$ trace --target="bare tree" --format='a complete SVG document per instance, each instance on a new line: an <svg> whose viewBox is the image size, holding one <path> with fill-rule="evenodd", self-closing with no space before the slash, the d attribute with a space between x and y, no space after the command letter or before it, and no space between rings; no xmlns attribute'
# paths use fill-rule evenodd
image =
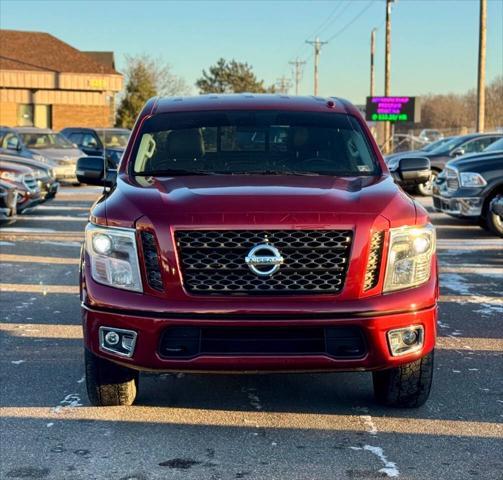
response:
<svg viewBox="0 0 503 480"><path fill-rule="evenodd" d="M190 93L190 88L182 78L174 74L170 65L144 54L136 56L126 56L126 66L125 70L126 86L124 94L117 111L117 115L116 124L122 127L131 128L142 107L148 99L155 95L166 96L186 95Z"/></svg>

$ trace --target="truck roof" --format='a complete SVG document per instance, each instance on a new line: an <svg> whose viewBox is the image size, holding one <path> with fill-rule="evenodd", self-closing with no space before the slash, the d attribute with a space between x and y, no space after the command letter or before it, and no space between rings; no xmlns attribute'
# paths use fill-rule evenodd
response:
<svg viewBox="0 0 503 480"><path fill-rule="evenodd" d="M155 98L149 114L153 114L173 112L190 111L235 110L279 110L325 112L330 111L355 114L359 110L346 100L335 97L303 96L293 96L277 94L261 94L243 93L241 94L212 94L195 96Z"/></svg>

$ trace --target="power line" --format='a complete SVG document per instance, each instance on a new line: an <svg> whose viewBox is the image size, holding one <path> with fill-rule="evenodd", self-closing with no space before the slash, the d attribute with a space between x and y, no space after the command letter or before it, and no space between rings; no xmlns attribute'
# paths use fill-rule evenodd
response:
<svg viewBox="0 0 503 480"><path fill-rule="evenodd" d="M373 3L373 2L374 1L370 0L358 14L350 21L340 29L337 32L327 39L327 43L331 41L341 34L346 30L362 16L370 7Z"/></svg>
<svg viewBox="0 0 503 480"><path fill-rule="evenodd" d="M312 37L317 36L322 33L322 31L326 29L331 23L336 20L335 15L342 6L344 6L344 1L340 1L336 6L322 22L311 34L307 35L308 38ZM341 13L344 12L351 3L348 1L346 8L343 9ZM336 17L340 19L340 16Z"/></svg>

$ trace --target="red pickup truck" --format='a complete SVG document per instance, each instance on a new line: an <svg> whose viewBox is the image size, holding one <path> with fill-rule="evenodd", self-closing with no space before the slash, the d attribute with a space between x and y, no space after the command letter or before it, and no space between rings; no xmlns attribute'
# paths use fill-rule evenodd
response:
<svg viewBox="0 0 503 480"><path fill-rule="evenodd" d="M373 138L356 108L343 99L243 94L151 99L140 114L117 172L105 169L101 157L80 158L76 171L81 182L109 187L92 208L82 253L81 286L87 388L90 400L94 405L129 405L134 402L139 384L139 371L178 372L303 372L372 371L376 399L386 405L412 407L422 405L429 395L433 370L438 291L435 233L425 210L395 184ZM420 183L429 177L429 161L423 158L403 158L395 174L406 180Z"/></svg>

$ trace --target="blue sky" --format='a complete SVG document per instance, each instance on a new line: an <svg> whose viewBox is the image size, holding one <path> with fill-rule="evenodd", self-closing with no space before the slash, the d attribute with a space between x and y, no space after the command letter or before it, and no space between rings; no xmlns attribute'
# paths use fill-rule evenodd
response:
<svg viewBox="0 0 503 480"><path fill-rule="evenodd" d="M114 50L119 69L124 63L124 54L147 53L171 63L174 72L193 85L203 69L214 63L220 57L251 63L258 77L271 84L283 75L292 76L288 61L298 56L307 60L300 93L312 94L313 58L309 58L312 50L304 41L319 31L321 40L325 40L340 32L331 42L323 47L320 62L320 94L341 96L361 104L369 91L369 54L370 30L377 26L376 79L376 94L382 94L384 70L384 26L385 4L384 0L280 1L150 1L63 0L57 1L0 0L0 28L44 31L52 34L81 50ZM392 8L392 95L418 95L428 93L463 92L476 86L479 0L399 0ZM503 74L503 0L488 0L487 80Z"/></svg>

